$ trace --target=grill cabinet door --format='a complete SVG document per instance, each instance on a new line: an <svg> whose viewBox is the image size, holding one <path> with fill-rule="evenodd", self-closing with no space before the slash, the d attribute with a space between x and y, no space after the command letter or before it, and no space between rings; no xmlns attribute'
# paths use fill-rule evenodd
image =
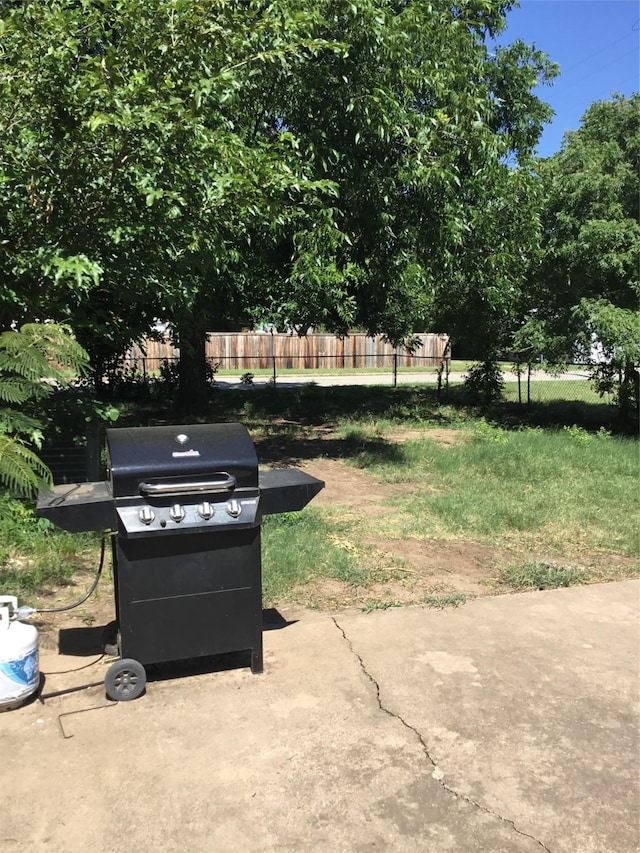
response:
<svg viewBox="0 0 640 853"><path fill-rule="evenodd" d="M253 672L262 672L262 619L260 527L245 530L233 530L176 537L156 537L144 539L118 539L115 548L115 582L122 657L135 659L144 664L182 660L234 651L251 650Z"/></svg>

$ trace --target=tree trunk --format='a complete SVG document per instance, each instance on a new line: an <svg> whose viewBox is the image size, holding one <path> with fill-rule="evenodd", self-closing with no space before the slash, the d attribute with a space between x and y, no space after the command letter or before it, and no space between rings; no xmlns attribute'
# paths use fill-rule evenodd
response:
<svg viewBox="0 0 640 853"><path fill-rule="evenodd" d="M180 350L179 381L177 404L179 415L191 415L200 417L206 414L208 406L208 390L206 355L206 324L203 319L197 316L197 310L180 324L178 332L178 341Z"/></svg>
<svg viewBox="0 0 640 853"><path fill-rule="evenodd" d="M110 384L105 382L104 378L105 372L105 359L100 355L91 354L91 369L95 395L98 400L107 400L113 398L113 390Z"/></svg>
<svg viewBox="0 0 640 853"><path fill-rule="evenodd" d="M622 425L636 434L638 428L640 401L640 370L632 364L626 364L620 382L618 395L619 417Z"/></svg>

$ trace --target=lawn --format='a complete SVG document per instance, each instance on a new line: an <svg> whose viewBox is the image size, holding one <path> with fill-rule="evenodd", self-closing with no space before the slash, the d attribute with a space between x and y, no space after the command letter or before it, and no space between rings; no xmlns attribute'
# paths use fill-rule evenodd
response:
<svg viewBox="0 0 640 853"><path fill-rule="evenodd" d="M631 556L638 554L637 476L638 472L637 443L612 437L606 432L591 434L576 427L550 431L532 427L510 432L480 420L461 431L459 441L442 445L425 431L423 438L402 442L389 457L366 449L355 455L351 463L363 467L368 474L388 482L408 483L412 486L392 500L394 510L378 528L383 535L407 537L424 536L427 530L430 538L466 538L509 547L515 539L536 548L552 549L557 554L574 554L577 546L599 553L615 553ZM415 488L420 483L428 483L429 489Z"/></svg>
<svg viewBox="0 0 640 853"><path fill-rule="evenodd" d="M557 410L543 406L508 408L481 412L463 403L439 402L432 390L405 388L309 388L219 393L212 405L211 420L245 422L254 436L262 466L286 463L300 466L327 481L325 492L303 512L266 518L263 525L264 605L277 606L287 602L326 608L354 605L368 610L412 602L436 606L459 605L470 596L638 576L638 442L611 433L596 421L607 421L608 406L573 409L569 406L543 428L534 423ZM39 519L22 503L9 501L0 524L0 592L17 594L30 600L74 600L88 583L99 556L98 537L66 535ZM168 412L131 405L123 413L120 425L155 423ZM568 413L589 414L584 426L562 423Z"/></svg>
<svg viewBox="0 0 640 853"><path fill-rule="evenodd" d="M365 609L404 603L428 603L519 589L538 588L628 578L639 574L638 447L633 440L613 437L606 432L590 433L578 428L505 430L480 419L447 430L421 422L418 429L383 421L368 424L346 423L337 429L335 449L326 437L324 470L330 470L338 481L354 469L361 479L343 499L344 483L332 483L338 504L321 504L287 520L285 531L280 520L267 518L264 537L266 594L316 606L354 604ZM283 587L282 577L291 562L297 566L295 581ZM315 445L304 462L311 473L316 473ZM358 501L358 494L378 500Z"/></svg>

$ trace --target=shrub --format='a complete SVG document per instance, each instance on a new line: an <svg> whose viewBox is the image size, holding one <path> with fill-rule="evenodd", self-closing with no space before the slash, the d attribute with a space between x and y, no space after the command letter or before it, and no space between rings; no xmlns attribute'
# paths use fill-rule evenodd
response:
<svg viewBox="0 0 640 853"><path fill-rule="evenodd" d="M33 450L43 445L42 421L25 413L24 408L27 403L41 400L51 394L55 386L63 386L88 367L88 358L67 327L50 324L25 324L18 330L6 331L0 335L0 482L17 494L31 494L41 485L51 483L50 472Z"/></svg>
<svg viewBox="0 0 640 853"><path fill-rule="evenodd" d="M504 389L504 381L499 366L494 361L486 361L475 365L469 370L464 382L466 388L473 402L488 404L502 400Z"/></svg>

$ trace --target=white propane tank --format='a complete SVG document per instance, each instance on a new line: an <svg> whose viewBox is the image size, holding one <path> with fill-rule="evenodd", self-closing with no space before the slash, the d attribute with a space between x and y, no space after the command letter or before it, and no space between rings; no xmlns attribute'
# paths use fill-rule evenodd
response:
<svg viewBox="0 0 640 853"><path fill-rule="evenodd" d="M21 704L39 687L38 645L38 633L35 626L21 622L10 616L17 610L18 602L16 596L0 596L0 711L9 710Z"/></svg>

